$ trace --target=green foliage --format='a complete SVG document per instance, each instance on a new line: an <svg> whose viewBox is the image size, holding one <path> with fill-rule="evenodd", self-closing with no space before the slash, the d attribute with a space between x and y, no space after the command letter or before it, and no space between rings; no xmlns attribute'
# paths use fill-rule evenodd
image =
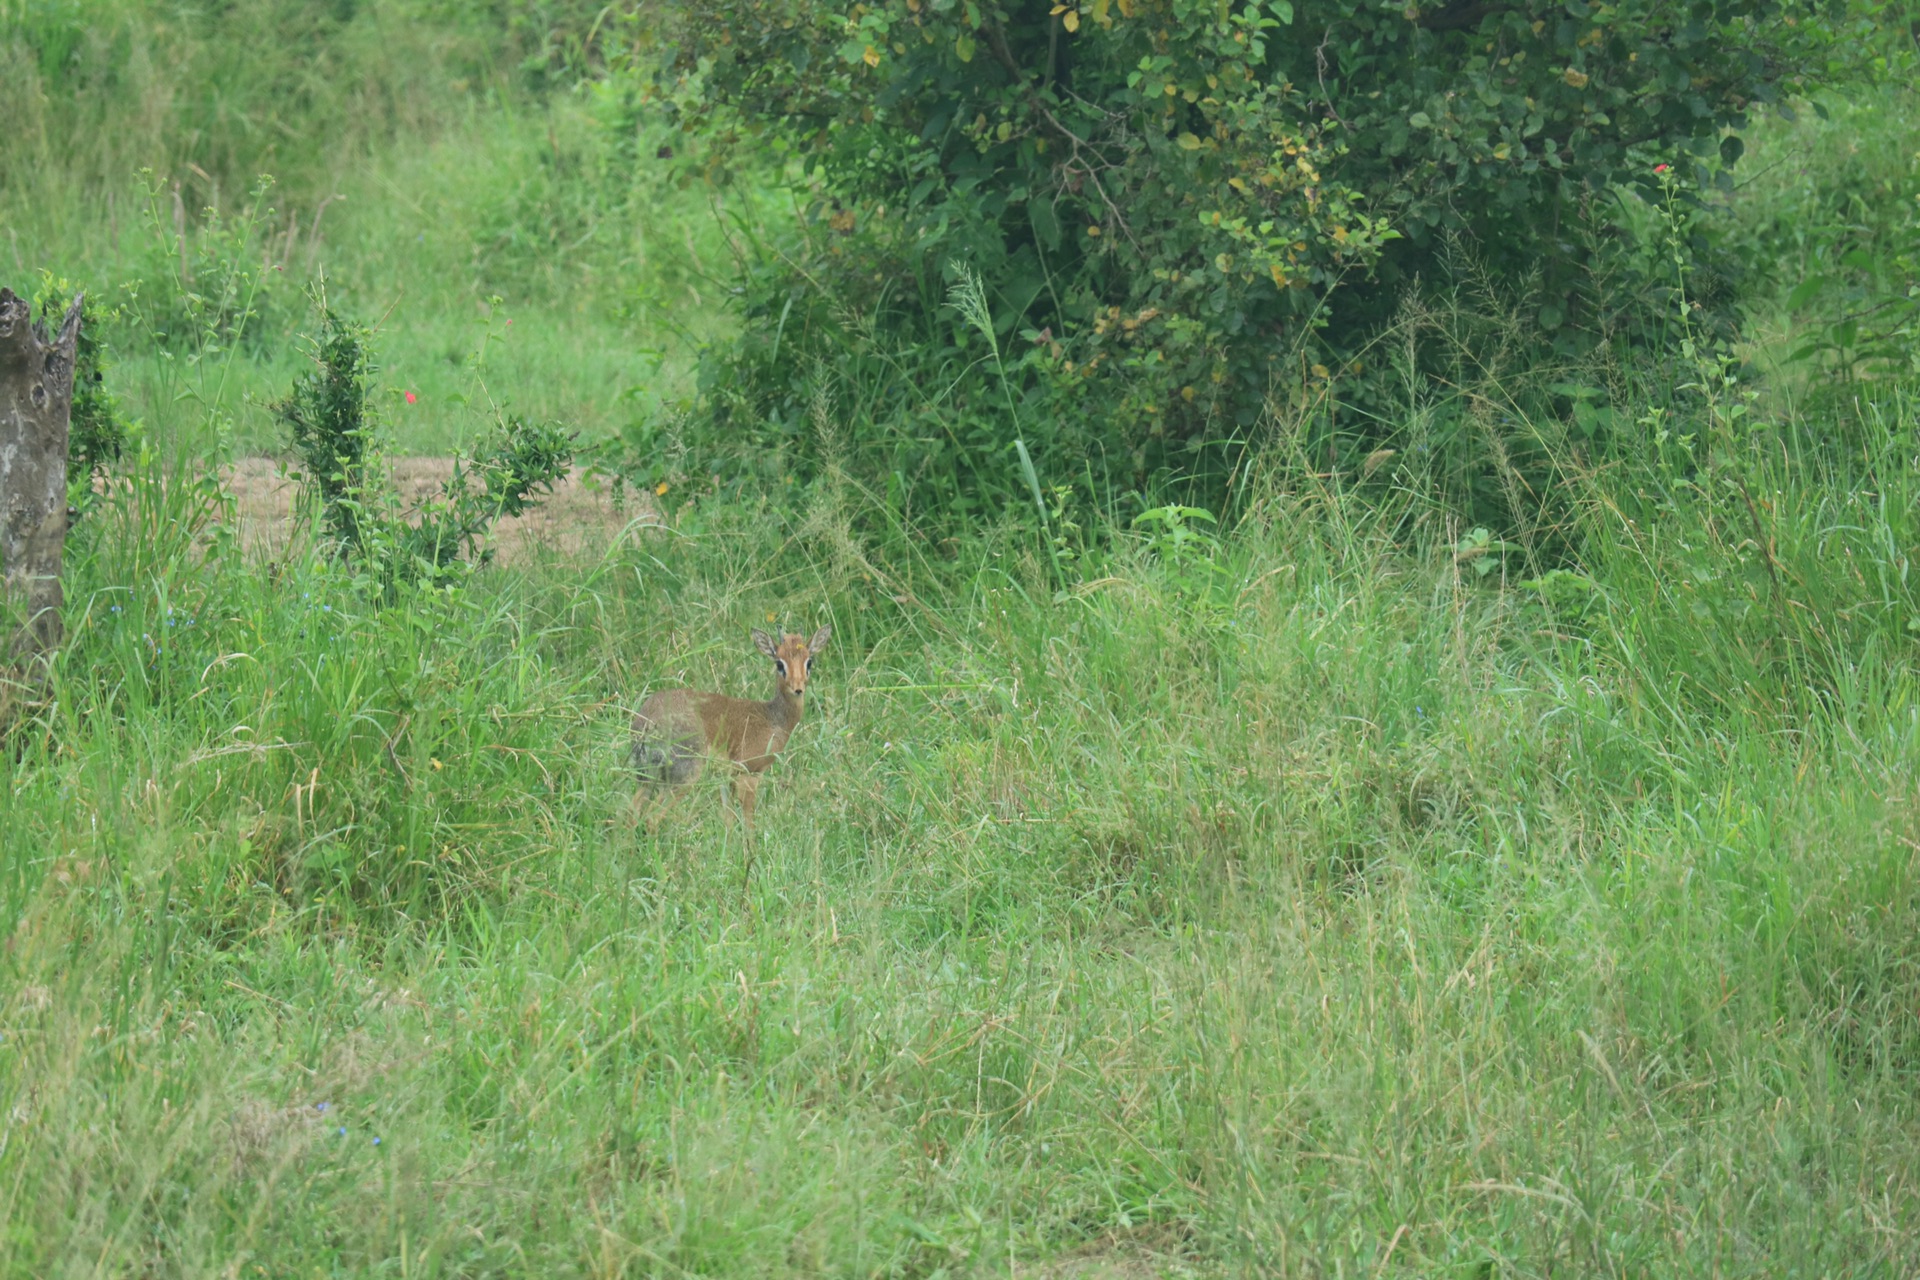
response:
<svg viewBox="0 0 1920 1280"><path fill-rule="evenodd" d="M199 361L236 347L256 356L285 333L289 315L282 299L285 264L276 262L270 229L277 214L265 201L274 180L258 176L246 204L230 218L213 206L202 211L198 220L189 219L178 182L170 192L150 170L140 174L145 237L131 278L124 283L125 310L136 323L134 336L160 350Z"/></svg>
<svg viewBox="0 0 1920 1280"><path fill-rule="evenodd" d="M377 368L370 353L371 332L363 326L344 319L316 295L322 333L313 343L310 368L297 379L289 396L275 406L275 413L286 426L303 467L303 475L318 499L321 523L335 546L344 552L362 541L369 463L375 452L375 429L368 402Z"/></svg>
<svg viewBox="0 0 1920 1280"><path fill-rule="evenodd" d="M395 551L429 580L443 581L461 564L484 563L492 554L484 544L491 527L502 517L517 516L532 508L573 465L575 434L556 423L536 423L509 413L477 442L470 458L455 457L453 474L439 500L426 504L405 525L387 524L387 532L398 540Z"/></svg>
<svg viewBox="0 0 1920 1280"><path fill-rule="evenodd" d="M0 7L0 105L19 126L0 139L0 187L9 197L38 188L41 201L65 195L60 216L73 217L82 198L102 200L142 167L180 179L191 214L247 190L261 171L278 173L303 212L332 191L340 165L406 133L431 132L461 118L469 103L502 85L501 69L514 61L507 15L523 6L467 5L438 0L230 0L214 7L170 0L4 0Z"/></svg>
<svg viewBox="0 0 1920 1280"><path fill-rule="evenodd" d="M1788 728L1832 705L1860 706L1886 696L1886 672L1920 658L1920 581L1911 562L1920 542L1920 472L1913 461L1913 399L1903 394L1870 413L1857 429L1810 429L1804 422L1753 425L1716 452L1714 467L1674 467L1668 458L1647 457L1634 473L1636 483L1587 508L1586 571L1597 585L1613 652L1636 667L1635 679L1704 722L1739 714L1776 717ZM1597 606L1562 582L1540 586L1557 611L1578 620ZM1835 450L1831 436L1845 434L1858 444Z"/></svg>
<svg viewBox="0 0 1920 1280"><path fill-rule="evenodd" d="M1780 304L1796 326L1784 354L1789 362L1806 362L1814 395L1830 395L1843 404L1861 394L1863 382L1920 375L1920 186L1920 113L1910 81L1817 98L1809 118L1774 126L1768 139L1777 158L1735 205L1741 246L1783 295ZM1908 57L1906 66L1920 66L1920 58Z"/></svg>
<svg viewBox="0 0 1920 1280"><path fill-rule="evenodd" d="M141 455L73 562L71 636L53 697L0 757L0 1095L9 1127L0 1168L15 1191L0 1271L220 1274L237 1258L270 1274L948 1274L1004 1267L1210 1275L1249 1270L1476 1275L1517 1257L1562 1271L1688 1276L1906 1274L1920 1257L1913 1072L1920 1050L1913 656L1887 645L1882 597L1912 544L1913 480L1888 475L1915 423L1903 409L1869 470L1805 468L1791 432L1756 453L1797 460L1763 478L1779 522L1743 534L1737 490L1716 489L1708 522L1691 487L1615 520L1619 559L1589 566L1600 599L1561 576L1543 604L1461 564L1443 520L1412 527L1366 495L1269 495L1231 529L1178 511L1093 539L1081 587L1059 601L1028 538L989 529L942 561L917 544L843 537L850 511L706 502L692 520L580 562L535 559L453 591L370 598L349 568L312 556L265 564L207 539L230 514L188 460ZM667 682L749 692L767 673L738 640L770 610L834 623L805 720L763 788L752 879L717 776L649 833L623 822L625 708ZM1852 650L1849 688L1808 690L1791 664L1745 663L1765 645L1823 639ZM1657 461L1596 477L1596 513L1660 481ZM1763 544L1782 562L1789 605L1768 607Z"/></svg>
<svg viewBox="0 0 1920 1280"><path fill-rule="evenodd" d="M128 424L105 378L112 364L108 333L125 319L122 310L89 295L83 302L75 362L67 463L69 507L84 514L96 497L95 484L122 455L128 440ZM75 296L85 291L71 282L45 271L33 302L45 324L56 325Z"/></svg>
<svg viewBox="0 0 1920 1280"><path fill-rule="evenodd" d="M387 592L405 584L445 585L488 557L484 540L498 518L521 515L565 475L573 462L574 434L557 424L531 422L518 415L503 415L466 458L455 457L453 473L439 496L408 513L386 482L381 434L371 402L378 370L371 349L372 333L364 326L343 318L327 303L323 287L315 292L322 332L313 342L312 367L297 379L289 396L274 406L303 465L301 476L318 507L318 516L337 558L352 565Z"/></svg>
<svg viewBox="0 0 1920 1280"><path fill-rule="evenodd" d="M806 451L804 404L822 360L847 382L873 386L873 418L852 428L865 479L878 488L896 475L927 487L936 507L1000 485L991 439L961 383L974 358L936 305L964 264L984 277L1002 336L1023 335L1023 414L1061 434L1028 439L1042 476L1090 471L1094 491L1145 486L1169 475L1199 476L1216 495L1238 471L1262 423L1310 406L1389 317L1405 287L1458 282L1448 238L1465 236L1500 287L1528 295L1537 345L1567 358L1636 330L1657 337L1662 307L1636 308L1664 258L1619 211L1619 196L1653 192L1653 162L1666 160L1687 193L1727 186L1750 112L1801 86L1833 42L1820 9L1769 0L1693 4L1680 22L1655 0L1600 7L1386 6L1352 0L1219 6L1192 0L1096 1L1043 9L898 1L854 8L805 0L735 0L685 8L635 38L634 69L711 148L699 161L711 171L761 137L772 137L806 172L810 199L800 244L746 283L747 337L706 386L725 429ZM928 390L953 384L951 403L933 403ZM1695 301L1730 302L1696 286Z"/></svg>

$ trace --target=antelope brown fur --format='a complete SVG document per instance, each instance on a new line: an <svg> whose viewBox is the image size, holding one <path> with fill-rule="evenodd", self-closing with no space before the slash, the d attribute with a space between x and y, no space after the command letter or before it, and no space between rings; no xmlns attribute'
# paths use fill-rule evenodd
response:
<svg viewBox="0 0 1920 1280"><path fill-rule="evenodd" d="M777 640L756 628L751 634L756 647L774 662L775 684L772 698L762 701L686 689L662 690L649 695L633 718L631 758L643 784L679 788L697 779L707 756L722 758L739 767L732 783L750 841L758 778L771 764L801 720L812 661L827 645L831 627L822 625L809 641L794 633ZM636 796L636 805L644 803L646 790Z"/></svg>

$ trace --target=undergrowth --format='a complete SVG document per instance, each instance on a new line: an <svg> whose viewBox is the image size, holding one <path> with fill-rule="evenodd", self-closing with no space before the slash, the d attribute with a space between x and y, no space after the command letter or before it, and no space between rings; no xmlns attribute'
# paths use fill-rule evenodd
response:
<svg viewBox="0 0 1920 1280"><path fill-rule="evenodd" d="M12 733L3 818L5 1270L60 1275L72 1259L159 1274L405 1267L425 1274L1001 1272L1049 1259L1186 1274L1898 1273L1914 1266L1916 983L1914 600L1907 583L1914 413L1896 404L1858 464L1757 439L1739 489L1598 480L1591 510L1618 544L1611 558L1519 588L1406 487L1383 501L1273 478L1217 538L1178 512L1088 541L1063 568L1015 521L950 551L862 535L853 488L821 486L803 507L701 501L584 562L552 560L373 597L326 555L258 566L219 536L224 500L151 453L80 539L56 701ZM652 835L625 822L624 720L647 689L677 684L755 693L766 675L739 637L769 618L831 621L836 653L764 799L752 880L718 779Z"/></svg>
<svg viewBox="0 0 1920 1280"><path fill-rule="evenodd" d="M1920 896L1915 866L1920 408L1885 360L1828 349L1790 367L1845 394L1791 395L1688 331L1687 280L1675 278L1665 365L1525 361L1527 297L1466 288L1410 304L1377 349L1379 399L1276 402L1232 462L1231 502L1207 507L1175 486L1116 492L1036 463L1029 437L1082 438L1017 396L1021 362L1056 358L989 307L954 311L953 370L984 356L990 396L866 376L859 362L801 368L793 413L747 450L698 434L685 353L718 331L719 264L780 229L751 192L720 209L600 159L657 156L640 104L605 88L566 98L464 62L474 23L589 31L570 4L471 14L433 31L395 25L426 7L373 3L301 12L304 36L237 72L191 14L172 30L208 83L263 111L302 49L356 71L277 119L301 139L278 210L233 208L246 121L222 116L196 152L169 121L205 117L188 94L60 167L46 149L6 152L8 226L73 225L18 253L100 304L100 477L68 545L66 633L43 700L6 727L0 823L0 1274L531 1275L1906 1275L1920 1268ZM672 685L764 695L749 627L833 625L803 722L762 789L751 876L718 770L651 832L628 823L627 720L647 692ZM603 548L489 564L469 519L507 514L573 445L550 421L580 422L583 452L619 435L652 503ZM1815 158L1748 223L1851 298L1903 252L1892 185L1841 205L1855 160ZM96 78L109 42L170 8L34 6L33 85L71 88L87 120L120 120L147 71ZM268 406L293 394L318 529L265 558L245 549L219 468L238 451L288 444ZM409 513L383 484L384 452L457 448L467 460L436 506ZM291 344L293 285L327 268L338 313L381 318L378 376L363 332L321 319L316 363ZM957 525L922 519L923 462L966 449L994 470ZM155 186L148 246L121 245L119 192L136 164L176 176L210 176ZM333 154L314 142L357 82L401 120L356 119ZM531 41L535 79L595 52ZM886 467L860 464L859 431L885 422ZM416 82L385 73L426 48L440 56ZM29 210L13 173L60 176ZM248 0L234 22L256 30L284 8ZM0 34L0 65L20 71L23 41ZM49 31L82 54L46 63Z"/></svg>

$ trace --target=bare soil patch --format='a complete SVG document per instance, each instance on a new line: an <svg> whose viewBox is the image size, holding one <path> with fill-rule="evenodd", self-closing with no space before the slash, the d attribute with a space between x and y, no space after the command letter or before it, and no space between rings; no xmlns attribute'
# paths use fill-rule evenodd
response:
<svg viewBox="0 0 1920 1280"><path fill-rule="evenodd" d="M658 521L652 495L627 486L621 502L616 504L612 483L606 478L583 479L577 467L535 508L517 517L505 518L495 527L494 540L498 562L510 564L545 555L573 558L599 556L634 520ZM224 470L223 482L236 501L238 530L243 547L273 555L286 547L293 532L297 482L282 474L283 464L271 458L254 457L240 460ZM450 457L402 457L389 460L394 485L406 504L417 505L435 496L452 475L453 461Z"/></svg>

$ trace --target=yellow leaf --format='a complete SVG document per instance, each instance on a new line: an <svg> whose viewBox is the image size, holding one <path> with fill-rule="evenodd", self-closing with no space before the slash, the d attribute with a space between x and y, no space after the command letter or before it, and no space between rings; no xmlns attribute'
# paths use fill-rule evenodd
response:
<svg viewBox="0 0 1920 1280"><path fill-rule="evenodd" d="M1200 139L1194 134L1190 132L1182 132L1177 139L1177 143L1182 150L1197 150L1201 145Z"/></svg>
<svg viewBox="0 0 1920 1280"><path fill-rule="evenodd" d="M1496 159L1501 160L1505 160L1509 158L1511 151L1509 144L1503 142L1494 149L1493 154Z"/></svg>
<svg viewBox="0 0 1920 1280"><path fill-rule="evenodd" d="M1270 273L1276 287L1283 289L1288 288L1288 278L1280 265L1276 262L1270 265Z"/></svg>
<svg viewBox="0 0 1920 1280"><path fill-rule="evenodd" d="M1095 21L1104 27L1110 27L1112 23L1110 12L1111 0L1095 0L1093 7L1093 14Z"/></svg>
<svg viewBox="0 0 1920 1280"><path fill-rule="evenodd" d="M1134 10L1132 0L1115 0L1123 17L1129 19L1133 16Z"/></svg>
<svg viewBox="0 0 1920 1280"><path fill-rule="evenodd" d="M655 488L655 492L657 496L663 496L669 491L669 485L665 482L660 482Z"/></svg>
<svg viewBox="0 0 1920 1280"><path fill-rule="evenodd" d="M1228 185L1244 194L1248 193L1248 188L1246 183L1238 177L1233 177L1228 180Z"/></svg>
<svg viewBox="0 0 1920 1280"><path fill-rule="evenodd" d="M1056 4L1049 11L1049 16L1057 16L1066 11L1066 5L1062 4Z"/></svg>
<svg viewBox="0 0 1920 1280"><path fill-rule="evenodd" d="M1589 82L1590 77L1585 73L1569 66L1563 74L1564 81L1571 87L1578 89L1584 88Z"/></svg>
<svg viewBox="0 0 1920 1280"><path fill-rule="evenodd" d="M865 49L862 60L870 67L877 67L880 61L880 54L873 46L869 45Z"/></svg>
<svg viewBox="0 0 1920 1280"><path fill-rule="evenodd" d="M1062 24L1069 33L1077 32L1080 22L1078 12L1071 10L1062 17Z"/></svg>
<svg viewBox="0 0 1920 1280"><path fill-rule="evenodd" d="M1087 234L1091 237L1098 237L1101 233L1100 229L1098 225L1090 225L1087 229Z"/></svg>
<svg viewBox="0 0 1920 1280"><path fill-rule="evenodd" d="M1311 372L1315 378L1323 380L1327 379L1330 375L1329 371L1326 366L1316 363L1311 366Z"/></svg>

